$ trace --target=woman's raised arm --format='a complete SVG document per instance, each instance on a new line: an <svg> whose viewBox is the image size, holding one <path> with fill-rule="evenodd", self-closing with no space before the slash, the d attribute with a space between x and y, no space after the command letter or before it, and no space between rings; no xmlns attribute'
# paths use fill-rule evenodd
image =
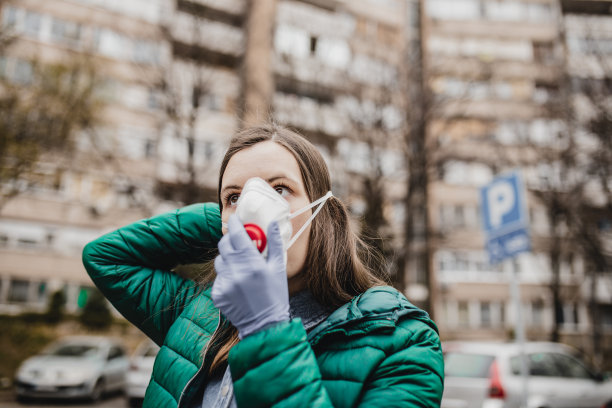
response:
<svg viewBox="0 0 612 408"><path fill-rule="evenodd" d="M161 344L168 330L183 309L185 303L191 300L198 289L196 284L169 271L178 265L202 262L212 259L216 253L217 243L221 236L221 221L218 205L211 203L206 204L196 204L134 223L104 235L86 245L83 251L83 261L85 268L96 285L118 310L131 322L142 330L157 343Z"/></svg>

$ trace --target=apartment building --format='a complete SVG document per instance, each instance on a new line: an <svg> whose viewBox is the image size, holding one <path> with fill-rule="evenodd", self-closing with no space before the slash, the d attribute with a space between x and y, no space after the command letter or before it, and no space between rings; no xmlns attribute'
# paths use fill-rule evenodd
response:
<svg viewBox="0 0 612 408"><path fill-rule="evenodd" d="M404 66L405 26L411 12L405 1L310 1L280 0L277 5L273 55L274 93L272 105L274 118L280 123L297 129L317 145L330 166L334 194L344 199L353 214L359 218L367 207L363 180L375 179L384 185L385 207L384 211L389 224L381 228L382 233L401 241L402 209L401 200L405 191L405 168L402 135L404 116L402 110L403 97L401 84Z"/></svg>
<svg viewBox="0 0 612 408"><path fill-rule="evenodd" d="M0 222L0 312L13 313L25 309L45 309L50 293L61 289L66 293L68 310L74 311L83 306L87 291L92 285L81 264L80 253L84 244L105 231L176 206L176 198L171 186L189 181L188 162L201 178L198 183L213 186L219 158L236 126L234 103L239 91L235 64L242 51L239 18L244 2L176 2L165 0L131 0L126 2L98 0L27 0L4 3L2 10L2 25L17 37L0 62L1 74L10 81L27 86L33 63L52 64L83 57L94 64L103 84L99 90L104 98L103 124L96 129L95 138L85 134L76 141L76 151L68 157L58 154L44 156L35 170L37 181L3 207ZM202 63L189 58L190 47L217 56L213 63ZM192 102L194 83L197 79L202 90L200 106L194 107ZM199 21L203 9L218 20ZM194 154L191 159L186 152L192 141ZM228 58L233 61L229 68L225 62Z"/></svg>
<svg viewBox="0 0 612 408"><path fill-rule="evenodd" d="M550 224L546 209L535 193L549 186L555 173L553 165L542 159L544 149L555 149L556 136L565 126L558 113L550 109L550 103L560 95L566 69L566 52L563 25L572 20L556 1L426 0L425 4L424 35L428 82L437 102L435 120L430 123L428 137L438 146L437 157L438 175L430 188L430 215L433 237L432 266L437 291L434 309L443 338L508 338L514 330L516 311L511 303L509 285L515 269L518 273L522 292L522 309L528 336L531 340L548 338L553 327L554 310L550 288L552 273L548 251L550 247ZM528 205L533 251L501 265L490 265L485 251L479 211L478 188L487 183L497 174L515 168L520 168L528 190ZM566 242L560 265L560 296L562 305L556 312L561 321L561 339L589 349L587 338L591 328L585 259Z"/></svg>
<svg viewBox="0 0 612 408"><path fill-rule="evenodd" d="M51 292L64 288L71 311L79 308L90 282L80 263L81 245L105 231L187 201L214 199L218 164L231 136L238 127L244 88L241 70L247 42L249 9L245 0L160 0L152 1L52 0L44 2L29 0L5 4L2 10L2 22L13 29L18 38L1 64L4 77L27 84L27 66L34 60L51 63L73 56L85 56L94 62L104 77L106 101L104 128L98 130L96 146L86 138L78 142L78 154L67 159L56 156L47 158L38 166L49 178L48 186L30 189L12 200L2 210L0 221L0 312L14 312L32 307L43 309ZM333 170L334 194L347 199L357 216L364 211L363 176L372 173L370 156L376 151L383 178L392 194L390 203L402 196L402 154L396 138L401 121L399 80L407 10L402 0L329 2L281 0L274 5L273 37L269 43L270 73L275 88L268 113L278 122L297 129L320 147ZM197 186L198 196L185 197L180 194L188 185ZM390 204L388 211L393 219L399 211Z"/></svg>
<svg viewBox="0 0 612 408"><path fill-rule="evenodd" d="M77 140L77 154L71 157L45 156L35 170L38 182L29 186L28 191L10 201L4 206L0 220L0 312L17 312L25 306L43 309L52 291L63 289L67 297L67 306L71 311L83 305L86 289L92 285L79 261L83 244L117 223L141 217L146 213L135 204L129 186L150 184L148 177L155 169L153 154L156 141L156 115L149 101L150 87L141 78L157 70L169 57L167 47L159 41L158 26L167 12L163 1L108 2L104 1L34 1L5 2L2 11L2 25L16 36L16 41L2 57L2 75L10 81L27 85L31 79L33 63L53 64L88 55L97 66L104 83L104 92L109 102L104 113L105 126L99 130L97 141L84 136ZM93 142L100 142L99 149L118 152L115 160L109 161L92 154Z"/></svg>
<svg viewBox="0 0 612 408"><path fill-rule="evenodd" d="M571 92L574 111L573 121L581 147L598 165L607 165L596 158L609 151L602 145L612 132L610 127L612 84L612 1L561 1L563 16L563 31L567 53L566 58L568 80ZM609 270L603 270L593 261L588 265L590 272L580 288L581 296L589 301L597 326L592 328L590 336L594 348L605 350L609 353L612 348L612 277ZM593 219L592 228L596 229L602 238L604 255L610 259L612 238L609 225L610 214L606 207L607 197L597 181L597 177L592 177L586 187L590 197L591 215ZM599 139L594 133L599 133Z"/></svg>

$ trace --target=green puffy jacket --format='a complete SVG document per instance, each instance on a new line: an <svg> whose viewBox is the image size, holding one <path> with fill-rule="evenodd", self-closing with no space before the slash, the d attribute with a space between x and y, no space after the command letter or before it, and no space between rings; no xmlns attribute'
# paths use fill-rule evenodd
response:
<svg viewBox="0 0 612 408"><path fill-rule="evenodd" d="M439 407L443 389L443 359L437 329L425 312L412 305L395 289L385 286L372 288L338 309L308 334L298 319L275 325L245 338L230 350L229 361L238 406L253 407ZM207 381L206 374L211 359L204 351L208 341L220 321L219 315L210 298L210 286L205 289L169 271L178 265L205 261L213 256L221 233L220 213L217 204L197 204L132 224L105 235L87 245L83 253L83 262L93 281L123 315L161 346L145 398L144 407L190 407Z"/></svg>

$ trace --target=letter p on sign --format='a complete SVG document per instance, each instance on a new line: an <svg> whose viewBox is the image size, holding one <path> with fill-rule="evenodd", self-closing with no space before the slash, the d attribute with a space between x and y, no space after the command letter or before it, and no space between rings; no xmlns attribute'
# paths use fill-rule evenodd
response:
<svg viewBox="0 0 612 408"><path fill-rule="evenodd" d="M521 178L517 172L511 172L497 177L490 183L482 187L480 191L481 208L483 217L483 227L486 234L486 248L489 253L490 263L496 263L520 253L530 250L530 241L527 229L527 222L525 200Z"/></svg>
<svg viewBox="0 0 612 408"><path fill-rule="evenodd" d="M487 192L487 201L489 212L489 223L491 227L495 229L500 227L502 224L503 216L510 213L514 208L516 200L515 193L512 184L504 180L500 180L489 188Z"/></svg>
<svg viewBox="0 0 612 408"><path fill-rule="evenodd" d="M524 209L524 199L522 191L522 183L519 176L516 172L506 174L496 177L492 182L481 188L481 207L483 218L483 226L486 233L490 235L497 235L497 233L506 231L509 227L514 228L519 223L521 227L525 227L527 221Z"/></svg>

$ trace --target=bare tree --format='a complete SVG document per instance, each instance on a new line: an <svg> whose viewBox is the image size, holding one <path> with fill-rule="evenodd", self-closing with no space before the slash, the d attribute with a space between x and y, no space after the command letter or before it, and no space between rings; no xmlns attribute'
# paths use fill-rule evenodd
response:
<svg viewBox="0 0 612 408"><path fill-rule="evenodd" d="M0 208L11 198L26 190L29 184L28 177L39 161L46 154L56 152L69 153L73 148L78 136L93 132L102 121L100 114L104 104L102 99L96 92L100 84L100 80L94 64L84 59L73 59L61 64L45 64L35 61L22 65L26 72L21 72L19 79L5 77L0 80L1 93L0 104Z"/></svg>
<svg viewBox="0 0 612 408"><path fill-rule="evenodd" d="M212 76L206 59L202 55L198 46L204 37L203 30L205 26L202 12L194 10L191 28L191 39L194 44L190 47L183 47L181 58L176 58L170 65L161 68L158 76L153 81L152 87L155 91L163 115L160 119L158 127L161 136L164 132L169 131L176 142L185 148L185 155L172 164L178 169L177 179L172 181L157 179L155 193L162 198L187 203L215 200L214 191L203 183L201 176L202 169L197 166L198 156L198 121L202 119L206 100L213 97L212 88ZM166 41L176 47L171 28L165 27L163 31Z"/></svg>

